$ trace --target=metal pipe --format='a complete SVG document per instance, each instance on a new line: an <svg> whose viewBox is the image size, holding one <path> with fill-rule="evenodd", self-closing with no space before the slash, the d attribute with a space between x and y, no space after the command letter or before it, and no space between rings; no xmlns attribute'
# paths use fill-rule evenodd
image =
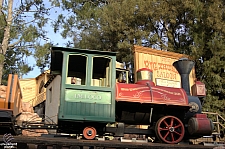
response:
<svg viewBox="0 0 225 149"><path fill-rule="evenodd" d="M152 102L153 101L153 97L151 85L150 86L149 82L146 83L150 90L151 98ZM150 124L151 122L153 110L153 108L151 108L149 120Z"/></svg>
<svg viewBox="0 0 225 149"><path fill-rule="evenodd" d="M179 73L181 77L181 84L182 88L186 91L187 95L190 95L190 88L189 75L191 71L194 66L194 62L190 60L186 59L188 58L182 58L184 59L179 59L179 60L174 62L173 65L177 70Z"/></svg>

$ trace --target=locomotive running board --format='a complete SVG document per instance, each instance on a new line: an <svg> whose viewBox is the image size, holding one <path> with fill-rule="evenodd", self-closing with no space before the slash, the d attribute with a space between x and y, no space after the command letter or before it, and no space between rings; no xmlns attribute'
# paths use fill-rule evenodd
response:
<svg viewBox="0 0 225 149"><path fill-rule="evenodd" d="M206 146L223 146L223 148L225 144L223 143L214 142L214 143L203 142L203 145Z"/></svg>
<svg viewBox="0 0 225 149"><path fill-rule="evenodd" d="M143 143L148 143L149 142L148 139L142 140L138 140L137 138L125 139L122 137L121 137L117 140L120 140L120 142L130 142ZM105 137L106 138L104 135L101 139L100 137L96 139L99 141L106 141Z"/></svg>
<svg viewBox="0 0 225 149"><path fill-rule="evenodd" d="M120 139L121 142L131 142L144 143L148 143L148 139L142 140L137 140L136 138L128 139L124 139L122 136Z"/></svg>
<svg viewBox="0 0 225 149"><path fill-rule="evenodd" d="M124 128L123 133L122 132L119 134L132 134L147 135L153 135L155 134L153 130L149 129L145 129L131 128ZM107 133L113 133L118 132L118 129L120 128L114 127L106 127L105 130Z"/></svg>
<svg viewBox="0 0 225 149"><path fill-rule="evenodd" d="M33 124L19 126L17 125L14 126L17 127L19 129L56 129L59 127L55 124L49 124L35 123L31 123Z"/></svg>

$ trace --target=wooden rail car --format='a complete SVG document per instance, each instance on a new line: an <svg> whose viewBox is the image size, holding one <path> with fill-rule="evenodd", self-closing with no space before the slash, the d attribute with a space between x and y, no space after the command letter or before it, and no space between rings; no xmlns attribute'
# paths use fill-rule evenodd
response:
<svg viewBox="0 0 225 149"><path fill-rule="evenodd" d="M6 98L0 98L0 134L9 133L15 134L16 133L15 126L15 119L18 114L20 114L21 110L21 104L22 94L19 82L18 75L14 74L9 74L8 78L8 82L7 87L5 93L6 94Z"/></svg>

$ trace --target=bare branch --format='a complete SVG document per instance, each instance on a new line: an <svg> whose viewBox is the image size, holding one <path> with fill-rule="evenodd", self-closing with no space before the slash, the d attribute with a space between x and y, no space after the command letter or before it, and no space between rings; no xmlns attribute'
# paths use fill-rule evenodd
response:
<svg viewBox="0 0 225 149"><path fill-rule="evenodd" d="M9 48L13 47L21 42L21 39L19 39L19 40L13 43L8 45Z"/></svg>
<svg viewBox="0 0 225 149"><path fill-rule="evenodd" d="M31 2L33 3L30 3L30 5L34 5L37 9L37 10L26 10L26 7L25 7L22 9L16 11L16 13L13 18L14 18L18 17L21 13L25 12L26 13L30 13L41 12L39 11L38 10L39 9L38 6L35 5L35 2ZM22 6L23 4L22 0L21 1ZM52 8L54 8L53 6ZM0 1L1 1L2 0L0 0Z"/></svg>
<svg viewBox="0 0 225 149"><path fill-rule="evenodd" d="M24 25L27 25L28 24L36 21L36 19L34 19L28 22L24 23Z"/></svg>
<svg viewBox="0 0 225 149"><path fill-rule="evenodd" d="M13 47L15 48L34 48L35 46L35 44L29 44L31 45L20 46L22 45L16 46Z"/></svg>

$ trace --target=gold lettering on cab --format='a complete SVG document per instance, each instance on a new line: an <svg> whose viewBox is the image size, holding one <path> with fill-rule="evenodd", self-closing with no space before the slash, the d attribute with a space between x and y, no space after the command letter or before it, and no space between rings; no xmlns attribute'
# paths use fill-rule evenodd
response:
<svg viewBox="0 0 225 149"><path fill-rule="evenodd" d="M82 94L74 94L75 99L88 99L97 100L101 100L102 98L102 96L98 95Z"/></svg>

